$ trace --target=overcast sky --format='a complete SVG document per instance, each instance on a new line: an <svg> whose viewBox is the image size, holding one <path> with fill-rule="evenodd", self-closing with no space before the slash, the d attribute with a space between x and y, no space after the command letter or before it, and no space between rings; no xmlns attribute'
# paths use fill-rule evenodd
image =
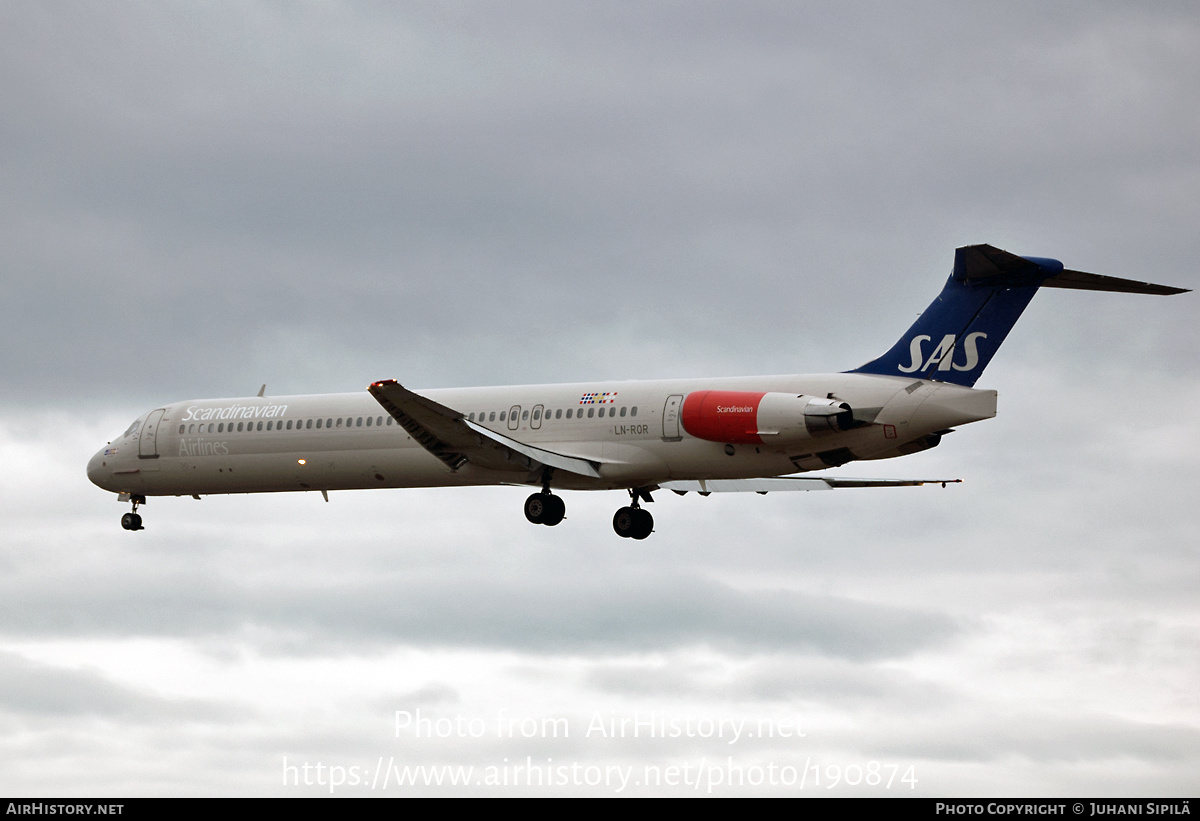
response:
<svg viewBox="0 0 1200 821"><path fill-rule="evenodd" d="M1184 3L462 3L118 4L0 3L0 458L0 795L310 795L370 795L421 794L1192 795L1200 784L1200 509L1196 295L1163 298L1049 290L1039 294L977 386L1001 392L998 418L959 429L933 452L842 469L848 476L961 476L963 485L840 493L656 497L656 532L644 543L618 539L609 526L621 493L567 493L568 519L555 529L528 525L520 489L411 490L150 500L142 534L120 530L122 506L83 475L87 457L149 408L188 398L359 390L383 377L420 387L847 370L881 354L939 291L958 246L983 242L1093 272L1194 288L1200 283L1200 9ZM474 767L469 786L370 787L379 767ZM689 785L646 782L674 766Z"/></svg>

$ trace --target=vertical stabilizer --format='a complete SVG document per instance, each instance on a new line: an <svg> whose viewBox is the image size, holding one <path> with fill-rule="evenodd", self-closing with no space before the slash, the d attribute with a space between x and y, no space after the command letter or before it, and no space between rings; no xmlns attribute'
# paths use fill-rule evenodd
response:
<svg viewBox="0 0 1200 821"><path fill-rule="evenodd" d="M985 244L957 248L954 268L942 291L905 334L884 355L850 372L885 375L907 376L973 386L1040 286L1167 295L1187 290L1063 269L1059 260L1014 255Z"/></svg>

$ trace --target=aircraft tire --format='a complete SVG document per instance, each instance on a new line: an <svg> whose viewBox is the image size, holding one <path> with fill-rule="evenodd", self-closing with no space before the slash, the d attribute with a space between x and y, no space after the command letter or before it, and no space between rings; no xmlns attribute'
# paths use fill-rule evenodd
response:
<svg viewBox="0 0 1200 821"><path fill-rule="evenodd" d="M142 529L142 520L139 514L130 512L123 515L121 520L121 524L124 529L131 531L137 531Z"/></svg>
<svg viewBox="0 0 1200 821"><path fill-rule="evenodd" d="M565 502L561 497L549 494L544 494L545 498L545 512L541 523L547 526L554 526L560 523L565 517Z"/></svg>
<svg viewBox="0 0 1200 821"><path fill-rule="evenodd" d="M541 524L545 523L547 516L551 511L551 509L547 502L548 494L536 493L529 496L524 505L524 513L528 521L535 524Z"/></svg>
<svg viewBox="0 0 1200 821"><path fill-rule="evenodd" d="M613 520L613 527L618 536L625 538L631 538L635 532L636 512L634 508L626 506L619 509L615 514Z"/></svg>
<svg viewBox="0 0 1200 821"><path fill-rule="evenodd" d="M633 509L634 525L630 537L636 540L642 540L648 537L653 530L653 518L649 511L639 508Z"/></svg>

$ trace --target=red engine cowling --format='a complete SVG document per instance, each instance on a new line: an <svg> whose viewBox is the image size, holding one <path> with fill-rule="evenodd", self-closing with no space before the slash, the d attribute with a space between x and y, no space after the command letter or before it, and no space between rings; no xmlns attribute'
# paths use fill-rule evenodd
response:
<svg viewBox="0 0 1200 821"><path fill-rule="evenodd" d="M803 395L769 392L698 391L689 394L683 403L681 418L684 429L693 436L710 441L741 444L787 445L850 429L854 424L852 409L848 404L834 400Z"/></svg>

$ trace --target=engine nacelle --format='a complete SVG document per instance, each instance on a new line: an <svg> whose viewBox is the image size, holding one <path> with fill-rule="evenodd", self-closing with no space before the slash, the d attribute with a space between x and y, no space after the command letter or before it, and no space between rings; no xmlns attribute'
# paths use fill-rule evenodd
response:
<svg viewBox="0 0 1200 821"><path fill-rule="evenodd" d="M812 396L773 392L695 391L686 396L680 416L684 429L693 436L710 441L741 444L789 445L848 430L854 426L852 409L847 403Z"/></svg>

